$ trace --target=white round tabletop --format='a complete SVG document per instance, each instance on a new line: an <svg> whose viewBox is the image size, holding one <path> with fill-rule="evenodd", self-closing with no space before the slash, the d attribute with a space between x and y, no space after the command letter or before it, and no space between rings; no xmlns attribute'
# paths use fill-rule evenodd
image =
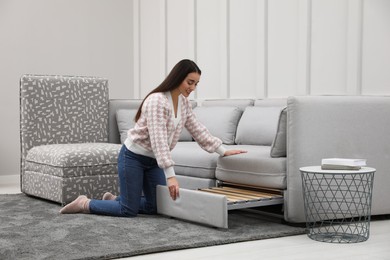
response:
<svg viewBox="0 0 390 260"><path fill-rule="evenodd" d="M357 170L325 170L321 169L321 166L306 166L308 167L303 167L299 168L300 171L314 173L325 173L344 174L365 173L369 173L377 171L375 170L377 169L370 167L361 167L361 169Z"/></svg>

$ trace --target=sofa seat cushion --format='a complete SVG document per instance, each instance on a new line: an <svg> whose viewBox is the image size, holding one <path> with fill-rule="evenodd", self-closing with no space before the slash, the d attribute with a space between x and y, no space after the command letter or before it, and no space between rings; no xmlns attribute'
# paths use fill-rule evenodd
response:
<svg viewBox="0 0 390 260"><path fill-rule="evenodd" d="M204 150L195 142L178 142L176 146L172 151L172 158L175 163L175 171L177 175L183 175L193 177L213 179L215 178L215 171L219 155L216 153L209 153Z"/></svg>
<svg viewBox="0 0 390 260"><path fill-rule="evenodd" d="M56 144L37 146L29 150L26 158L25 171L37 172L50 175L66 178L81 176L88 176L113 174L117 174L117 160L121 144L101 143L78 143L76 144Z"/></svg>
<svg viewBox="0 0 390 260"><path fill-rule="evenodd" d="M246 150L249 152L237 155L218 158L216 172L216 177L218 180L240 184L271 188L284 189L286 188L286 157L276 158L270 157L270 146L239 145L232 146L227 146L227 149L241 149Z"/></svg>

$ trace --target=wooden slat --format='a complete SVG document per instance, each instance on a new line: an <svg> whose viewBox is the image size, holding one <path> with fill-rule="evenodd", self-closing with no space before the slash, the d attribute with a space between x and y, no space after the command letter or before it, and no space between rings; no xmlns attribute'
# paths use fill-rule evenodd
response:
<svg viewBox="0 0 390 260"><path fill-rule="evenodd" d="M274 189L260 189L251 187L244 185L238 185L240 186L232 185L227 185L229 186L207 188L203 189L199 189L199 191L223 195L226 197L228 204L246 203L257 202L267 200L278 199L282 197L282 191Z"/></svg>
<svg viewBox="0 0 390 260"><path fill-rule="evenodd" d="M283 196L271 193L257 191L241 189L237 188L227 187L223 187L219 189L221 189L238 193L239 194L246 194L250 195L264 197L262 196L273 197L281 197Z"/></svg>
<svg viewBox="0 0 390 260"><path fill-rule="evenodd" d="M242 194L232 191L224 190L224 188L215 187L211 187L213 188L203 189L199 190L201 191L225 195L229 201L236 203L240 203L240 202L244 203L251 202L260 201L265 199L268 200L273 198L270 196L265 195L257 196Z"/></svg>
<svg viewBox="0 0 390 260"><path fill-rule="evenodd" d="M223 182L221 183L225 186L228 185L234 187L241 187L253 189L257 191L262 191L269 192L273 194L275 193L281 195L283 195L283 190L279 189L268 188L266 187L262 187L251 185L239 184L227 182Z"/></svg>
<svg viewBox="0 0 390 260"><path fill-rule="evenodd" d="M241 200L250 200L252 199L244 196L241 196L236 194L228 193L225 192L212 189L201 189L201 191L213 193L224 195L230 198Z"/></svg>
<svg viewBox="0 0 390 260"><path fill-rule="evenodd" d="M227 189L224 187L216 187L211 189L213 189L214 190L222 192L220 193L233 194L239 196L240 196L251 199L267 198L271 197L265 194L247 194L239 192L238 192L235 190L231 190Z"/></svg>

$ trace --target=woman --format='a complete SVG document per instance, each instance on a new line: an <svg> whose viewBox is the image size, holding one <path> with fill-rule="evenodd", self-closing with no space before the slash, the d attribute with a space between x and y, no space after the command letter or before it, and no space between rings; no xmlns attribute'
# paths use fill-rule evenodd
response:
<svg viewBox="0 0 390 260"><path fill-rule="evenodd" d="M101 200L90 199L82 195L59 211L63 213L89 213L114 216L134 217L138 214L157 214L156 195L156 185L167 185L172 199L176 200L179 195L179 185L176 178L170 151L175 147L184 126L202 148L209 152L216 152L222 156L232 155L247 152L240 150L226 150L222 145L222 141L211 135L205 127L197 121L192 111L191 105L187 98L196 87L201 76L201 72L197 65L192 60L183 60L176 64L164 81L147 95L141 104L135 117L135 126L128 131L128 136L121 149L118 159L118 170L120 193L119 197L107 192Z"/></svg>

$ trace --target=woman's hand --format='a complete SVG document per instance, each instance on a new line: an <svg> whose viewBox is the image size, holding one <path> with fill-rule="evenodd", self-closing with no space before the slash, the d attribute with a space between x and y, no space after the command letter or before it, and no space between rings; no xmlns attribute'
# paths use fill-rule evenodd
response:
<svg viewBox="0 0 390 260"><path fill-rule="evenodd" d="M237 155L235 154L247 153L247 151L243 150L227 150L224 154L224 156Z"/></svg>
<svg viewBox="0 0 390 260"><path fill-rule="evenodd" d="M171 198L174 200L179 197L179 185L177 180L176 177L171 177L167 179L167 184Z"/></svg>

